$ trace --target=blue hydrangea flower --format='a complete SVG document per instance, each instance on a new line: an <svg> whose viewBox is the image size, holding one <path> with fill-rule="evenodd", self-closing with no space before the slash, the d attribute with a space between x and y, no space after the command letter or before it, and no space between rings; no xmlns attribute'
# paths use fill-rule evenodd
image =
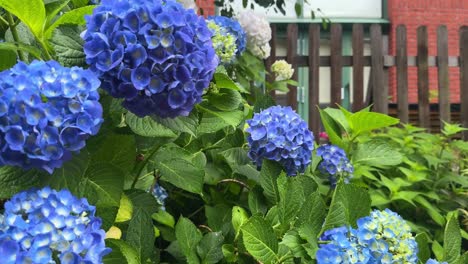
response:
<svg viewBox="0 0 468 264"><path fill-rule="evenodd" d="M226 30L228 34L234 36L236 45L236 55L239 56L244 52L246 48L247 38L246 34L244 30L239 23L239 22L231 18L223 16L211 16L210 18L209 16L209 21L213 21L215 23Z"/></svg>
<svg viewBox="0 0 468 264"><path fill-rule="evenodd" d="M221 64L228 65L234 61L236 57L237 50L235 37L231 34L224 28L218 25L214 21L208 20L208 26L213 33L212 40L215 51L219 59Z"/></svg>
<svg viewBox="0 0 468 264"><path fill-rule="evenodd" d="M263 159L273 160L279 162L283 167L289 176L293 176L298 173L303 173L311 161L312 150L314 149L313 136L312 132L308 130L308 126L301 118L298 114L293 111L291 107L274 106L255 114L252 119L246 121L249 126L246 130L249 134L247 138L250 148L248 152L249 157L260 169Z"/></svg>
<svg viewBox="0 0 468 264"><path fill-rule="evenodd" d="M87 62L92 70L100 76L103 83L102 87L114 97L123 99L123 106L136 115L141 117L154 114L164 118L168 117L187 116L193 108L195 104L200 102L204 89L208 87L218 63L218 59L213 48L211 39L212 35L203 17L198 16L193 9L184 9L182 5L172 0L102 0L100 5L95 8L92 15L86 17L87 25L87 31L82 35L85 41L84 48Z"/></svg>
<svg viewBox="0 0 468 264"><path fill-rule="evenodd" d="M55 263L57 258L62 264L69 263L88 263L97 264L102 263L102 257L112 251L105 247L105 231L101 229L101 219L95 216L95 207L88 204L85 198L80 199L74 196L67 190L56 191L47 187L39 190L33 189L15 194L5 205L5 211L3 216L0 220L0 255L4 264L27 263L38 264Z"/></svg>
<svg viewBox="0 0 468 264"><path fill-rule="evenodd" d="M151 192L154 197L156 198L157 202L161 205L161 209L164 210L165 210L165 201L168 197L168 194L164 187L158 184L156 184L153 188Z"/></svg>
<svg viewBox="0 0 468 264"><path fill-rule="evenodd" d="M51 173L54 169L62 166L63 162L69 160L73 152L77 152L85 146L85 140L91 135L97 135L102 121L102 107L99 102L99 95L97 90L101 83L91 71L76 67L66 68L54 61L45 62L41 61L33 61L30 65L20 62L12 68L0 73L0 166L5 165L19 166L25 169L36 168L41 168Z"/></svg>
<svg viewBox="0 0 468 264"><path fill-rule="evenodd" d="M436 260L432 259L428 259L426 263L427 264L449 264L446 262L440 262Z"/></svg>
<svg viewBox="0 0 468 264"><path fill-rule="evenodd" d="M326 231L320 239L330 243L321 245L316 255L318 264L333 263L354 263L371 264L384 263L388 264L397 263L417 263L417 259L418 248L415 239L412 235L409 225L397 214L388 209L382 211L374 210L370 216L360 218L357 222L358 228L354 229L350 227L341 227Z"/></svg>
<svg viewBox="0 0 468 264"><path fill-rule="evenodd" d="M319 164L318 168L321 173L328 176L331 184L331 186L336 186L337 177L344 177L345 183L349 183L349 179L351 178L354 171L354 167L353 166L348 159L344 150L334 145L326 144L321 146L317 148L317 155L323 159Z"/></svg>

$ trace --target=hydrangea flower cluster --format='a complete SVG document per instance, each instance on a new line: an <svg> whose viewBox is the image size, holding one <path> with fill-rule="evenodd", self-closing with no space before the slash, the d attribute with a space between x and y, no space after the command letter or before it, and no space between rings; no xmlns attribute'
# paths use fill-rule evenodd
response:
<svg viewBox="0 0 468 264"><path fill-rule="evenodd" d="M97 90L101 83L91 71L76 67L70 68L65 68L55 61L33 61L30 65L20 62L10 69L0 73L0 165L20 166L25 169L40 168L52 173L54 169L62 166L63 162L69 160L73 152L77 152L85 146L85 140L91 135L97 135L102 121L102 107L98 101L99 97Z"/></svg>
<svg viewBox="0 0 468 264"><path fill-rule="evenodd" d="M237 49L236 45L236 41L233 35L228 32L225 28L220 26L210 19L208 22L208 27L212 30L213 34L212 40L215 51L220 60L221 64L227 65L233 62L236 56Z"/></svg>
<svg viewBox="0 0 468 264"><path fill-rule="evenodd" d="M271 71L275 74L276 78L276 81L280 81L287 80L291 79L294 73L294 69L293 69L291 64L288 63L284 60L278 60L273 63L271 67Z"/></svg>
<svg viewBox="0 0 468 264"><path fill-rule="evenodd" d="M6 202L4 215L0 222L0 250L3 263L9 264L20 263L55 263L54 255L62 263L91 263L95 264L102 263L102 257L112 251L105 247L105 232L101 228L101 219L95 216L95 207L88 204L86 198L78 199L67 190L56 191L47 187L39 190L35 189L21 192L13 196L10 201Z"/></svg>
<svg viewBox="0 0 468 264"><path fill-rule="evenodd" d="M141 117L154 114L164 118L173 118L179 116L187 116L193 108L195 104L200 102L204 89L208 87L218 63L218 60L211 41L212 34L203 17L197 16L193 9L185 9L174 0L102 0L102 4L95 8L92 15L86 17L87 25L87 30L83 35L86 60L92 70L100 76L103 82L102 87L114 97L123 99L123 106L136 115Z"/></svg>
<svg viewBox="0 0 468 264"><path fill-rule="evenodd" d="M247 49L251 51L253 55L254 55L262 59L265 59L269 57L271 50L269 43L271 39L271 29L265 15L258 14L251 10L247 10L240 13L237 17L237 19L247 35Z"/></svg>
<svg viewBox="0 0 468 264"><path fill-rule="evenodd" d="M245 50L246 49L247 37L245 32L241 25L240 26L239 22L231 18L223 16L213 16L209 18L210 21L214 21L217 25L223 28L227 31L227 33L231 35L235 38L236 50L236 56L240 56Z"/></svg>
<svg viewBox="0 0 468 264"><path fill-rule="evenodd" d="M165 210L165 201L168 197L168 194L164 187L158 184L156 184L153 188L151 192L154 197L156 198L157 202L161 205L161 209L164 210Z"/></svg>
<svg viewBox="0 0 468 264"><path fill-rule="evenodd" d="M348 227L340 227L325 232L321 239L323 241L331 241L327 244L322 244L317 252L317 263L321 264L330 263L361 263L365 264L384 263L405 263L410 264L417 263L417 259L418 248L415 239L412 235L409 225L397 214L386 208L384 211L374 210L370 216L360 218L357 223L359 228L355 229Z"/></svg>
<svg viewBox="0 0 468 264"><path fill-rule="evenodd" d="M301 118L298 114L293 111L291 107L273 106L253 115L253 119L247 120L248 127L246 130L249 134L247 138L250 148L248 152L249 158L260 168L264 159L276 161L281 164L289 176L293 176L298 173L303 173L311 161L311 157L314 146L313 142L314 138L312 132L308 130L308 126Z"/></svg>
<svg viewBox="0 0 468 264"><path fill-rule="evenodd" d="M337 176L344 178L345 183L349 183L349 179L351 178L354 171L354 167L353 166L348 159L344 150L334 145L329 144L325 144L317 148L317 156L323 158L318 167L321 173L328 176L332 186L335 186L337 181Z"/></svg>

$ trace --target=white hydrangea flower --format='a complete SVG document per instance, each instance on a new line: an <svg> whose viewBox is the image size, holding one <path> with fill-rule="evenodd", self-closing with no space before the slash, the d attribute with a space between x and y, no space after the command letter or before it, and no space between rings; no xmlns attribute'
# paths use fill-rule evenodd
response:
<svg viewBox="0 0 468 264"><path fill-rule="evenodd" d="M256 56L264 59L269 57L271 49L269 45L269 41L271 40L271 30L270 25L265 15L259 14L251 10L247 10L238 14L236 18L246 33L247 37L247 48Z"/></svg>
<svg viewBox="0 0 468 264"><path fill-rule="evenodd" d="M178 2L182 4L185 9L194 9L196 13L197 11L198 13L198 8L195 2L195 0L177 0Z"/></svg>
<svg viewBox="0 0 468 264"><path fill-rule="evenodd" d="M271 67L271 71L276 75L276 81L280 81L287 80L291 78L294 72L294 69L293 69L291 64L290 64L284 60L276 60Z"/></svg>

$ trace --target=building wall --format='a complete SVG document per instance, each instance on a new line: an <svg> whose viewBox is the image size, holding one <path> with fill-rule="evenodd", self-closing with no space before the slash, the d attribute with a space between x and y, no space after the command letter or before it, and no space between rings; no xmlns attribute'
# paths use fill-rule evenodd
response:
<svg viewBox="0 0 468 264"><path fill-rule="evenodd" d="M408 52L410 56L416 56L417 52L417 47L416 30L418 26L424 25L428 26L429 56L436 56L437 52L437 27L440 25L447 25L448 33L449 56L459 56L459 41L458 30L463 25L468 25L468 0L388 0L388 13L391 26L389 38L390 42L390 53L394 56L396 52L395 47L396 27L401 24L407 25ZM452 103L460 101L459 94L460 85L458 68L450 68L450 88L451 94L450 98ZM417 102L417 71L416 67L409 67L409 100L412 104ZM437 71L437 67L430 67L429 82L431 91L431 102L437 102L437 93L435 92L438 88ZM394 69L390 71L390 92L392 97L392 101L396 101L396 75Z"/></svg>

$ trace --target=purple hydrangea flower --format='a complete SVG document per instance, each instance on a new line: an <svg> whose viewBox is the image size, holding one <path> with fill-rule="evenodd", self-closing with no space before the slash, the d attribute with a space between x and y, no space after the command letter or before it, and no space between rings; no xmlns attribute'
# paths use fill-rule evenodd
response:
<svg viewBox="0 0 468 264"><path fill-rule="evenodd" d="M62 166L63 162L69 160L73 152L77 152L85 146L85 140L91 135L97 135L102 121L102 107L99 102L99 95L97 91L100 82L91 71L76 67L66 68L54 61L45 62L41 61L33 61L30 65L20 62L12 68L0 73L0 165L6 165L19 166L25 169L40 168L52 173L54 169Z"/></svg>
<svg viewBox="0 0 468 264"><path fill-rule="evenodd" d="M318 264L359 263L366 264L383 263L387 264L398 263L417 263L418 246L412 234L409 225L397 214L388 209L382 211L374 210L370 216L360 218L357 222L359 228L355 229L350 227L339 227L325 232L321 239L323 241L328 241L328 244L320 244L320 247L316 255Z"/></svg>
<svg viewBox="0 0 468 264"><path fill-rule="evenodd" d="M298 114L293 111L291 107L274 106L255 114L252 119L246 122L249 126L246 130L249 134L247 138L250 149L248 153L249 157L260 169L263 159L273 160L279 162L283 167L289 176L293 176L299 173L303 173L311 161L312 150L314 149L313 136L312 132L308 130L308 126L301 118Z"/></svg>
<svg viewBox="0 0 468 264"><path fill-rule="evenodd" d="M319 164L318 168L321 173L328 176L332 186L336 186L337 177L344 177L345 183L349 183L349 179L351 178L354 171L354 167L353 166L348 159L344 150L334 145L329 144L325 144L317 148L317 155L323 159Z"/></svg>
<svg viewBox="0 0 468 264"><path fill-rule="evenodd" d="M63 263L88 263L97 264L102 263L102 257L112 251L105 247L105 231L101 229L101 219L95 216L95 207L88 204L86 198L78 199L67 190L56 191L47 187L39 190L33 189L15 194L5 205L5 211L0 221L0 255L4 264L24 263L55 263L56 259Z"/></svg>
<svg viewBox="0 0 468 264"><path fill-rule="evenodd" d="M198 16L193 9L184 9L182 5L172 0L103 0L99 6L95 8L92 15L86 17L87 25L87 31L82 35L85 41L84 48L87 62L92 70L100 76L103 82L103 88L116 98L123 98L123 106L138 116L157 115L164 118L168 117L187 116L196 104L200 102L204 89L208 87L218 63L218 59L213 48L211 40L212 33L208 28L203 17Z"/></svg>

